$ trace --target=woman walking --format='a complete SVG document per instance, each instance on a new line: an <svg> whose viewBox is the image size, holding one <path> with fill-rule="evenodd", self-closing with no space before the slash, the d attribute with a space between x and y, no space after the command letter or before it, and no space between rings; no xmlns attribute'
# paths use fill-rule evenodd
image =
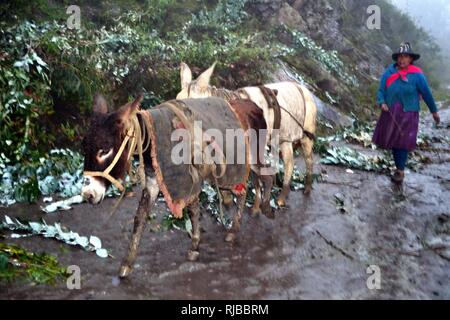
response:
<svg viewBox="0 0 450 320"><path fill-rule="evenodd" d="M419 59L420 55L413 52L410 43L402 43L398 51L392 55L393 60L396 62L388 67L381 79L380 86L377 95L377 102L382 111L373 136L373 142L380 148L392 150L395 163L397 169L392 177L393 181L398 184L402 184L404 179L404 172L409 152L413 151L416 147L419 122L420 98L423 98L433 116L435 122L439 125L440 121L438 110L425 76L420 68L414 65L414 61Z"/></svg>

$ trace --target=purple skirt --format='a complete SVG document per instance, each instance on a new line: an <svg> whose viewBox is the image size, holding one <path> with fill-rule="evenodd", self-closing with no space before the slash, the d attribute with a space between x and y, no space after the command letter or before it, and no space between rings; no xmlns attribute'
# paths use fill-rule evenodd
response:
<svg viewBox="0 0 450 320"><path fill-rule="evenodd" d="M417 146L417 139L419 123L419 112L404 112L402 104L396 103L391 107L389 112L382 112L375 129L372 141L377 146L384 149L404 149L412 152Z"/></svg>

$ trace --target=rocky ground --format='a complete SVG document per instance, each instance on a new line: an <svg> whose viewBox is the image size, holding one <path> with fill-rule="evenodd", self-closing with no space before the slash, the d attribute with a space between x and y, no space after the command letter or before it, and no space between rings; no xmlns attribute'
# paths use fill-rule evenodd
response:
<svg viewBox="0 0 450 320"><path fill-rule="evenodd" d="M109 298L150 299L382 299L450 299L450 164L449 144L433 143L433 150L425 152L433 160L417 172L408 172L403 190L394 187L386 176L368 172L357 171L349 172L346 168L322 165L316 157L315 171L324 173L324 181L315 184L313 193L308 197L299 192L290 193L288 208L278 212L274 221L262 217L253 218L245 214L240 235L234 244L224 243L225 231L204 211L202 220L203 230L199 261L189 263L185 257L191 243L188 235L180 231L152 232L147 228L142 240L134 271L128 279L119 282L116 277L120 262L127 249L137 197L126 198L113 218L109 214L115 200L107 200L97 206L82 204L69 211L45 215L46 222L60 221L64 226L85 235L96 235L102 239L104 247L110 249L115 258L101 259L94 254L48 239L37 237L22 239L6 239L6 243L15 243L33 251L43 251L57 256L62 265L78 265L81 269L81 290L68 290L64 283L55 286L0 283L0 299L105 299ZM5 215L35 220L44 216L37 205L16 205L0 209L0 219ZM429 114L423 124L424 130L449 138L450 110L442 110L443 128L433 130ZM379 266L381 274L381 290L370 290L367 285L367 268L372 265ZM337 210L335 196L341 194L345 210ZM165 210L164 203L159 202L156 211L161 214ZM303 168L302 161L298 159L299 167Z"/></svg>

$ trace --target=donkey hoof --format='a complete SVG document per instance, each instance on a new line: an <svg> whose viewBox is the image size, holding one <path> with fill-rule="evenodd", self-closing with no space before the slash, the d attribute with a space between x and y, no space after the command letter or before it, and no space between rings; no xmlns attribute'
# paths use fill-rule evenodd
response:
<svg viewBox="0 0 450 320"><path fill-rule="evenodd" d="M119 273L119 277L122 278L128 277L129 273L130 274L132 270L132 268L127 265L122 265L120 268Z"/></svg>
<svg viewBox="0 0 450 320"><path fill-rule="evenodd" d="M225 241L228 242L233 242L235 240L236 236L234 233L228 233L226 236Z"/></svg>
<svg viewBox="0 0 450 320"><path fill-rule="evenodd" d="M275 219L275 213L272 207L271 208L269 204L269 206L263 210L263 213L267 218L272 220Z"/></svg>
<svg viewBox="0 0 450 320"><path fill-rule="evenodd" d="M310 187L305 187L304 194L304 195L309 196L311 194L312 190L312 188Z"/></svg>
<svg viewBox="0 0 450 320"><path fill-rule="evenodd" d="M262 213L262 210L260 208L256 208L252 207L250 210L250 215L254 218L258 216Z"/></svg>
<svg viewBox="0 0 450 320"><path fill-rule="evenodd" d="M278 206L281 207L286 207L286 200L283 198L278 198L277 201L276 200Z"/></svg>
<svg viewBox="0 0 450 320"><path fill-rule="evenodd" d="M222 199L224 205L228 208L229 207L233 204L233 195L230 193L225 193L221 196L223 197L223 201Z"/></svg>
<svg viewBox="0 0 450 320"><path fill-rule="evenodd" d="M199 255L199 251L191 250L189 250L188 255L188 260L191 261L196 261L198 259Z"/></svg>

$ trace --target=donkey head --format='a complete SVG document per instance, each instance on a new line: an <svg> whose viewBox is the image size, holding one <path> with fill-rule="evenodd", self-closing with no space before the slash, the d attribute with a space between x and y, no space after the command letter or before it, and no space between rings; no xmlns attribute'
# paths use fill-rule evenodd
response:
<svg viewBox="0 0 450 320"><path fill-rule="evenodd" d="M113 161L127 133L127 125L131 116L139 107L142 97L142 95L132 102L127 103L118 110L114 112L108 113L108 107L106 101L101 95L97 95L94 99L93 110L90 125L82 142L82 151L85 157L84 164L84 171L101 172L105 170ZM103 177L96 177L85 175L82 190L82 196L92 204L96 204L102 201L111 182ZM127 146L109 174L116 179L123 179L128 168L129 164L127 160L128 150Z"/></svg>
<svg viewBox="0 0 450 320"><path fill-rule="evenodd" d="M182 90L178 94L176 99L197 98L201 98L210 97L211 95L209 82L215 67L216 63L215 63L208 69L201 74L196 80L192 80L192 73L188 65L182 62L180 68L181 86Z"/></svg>

